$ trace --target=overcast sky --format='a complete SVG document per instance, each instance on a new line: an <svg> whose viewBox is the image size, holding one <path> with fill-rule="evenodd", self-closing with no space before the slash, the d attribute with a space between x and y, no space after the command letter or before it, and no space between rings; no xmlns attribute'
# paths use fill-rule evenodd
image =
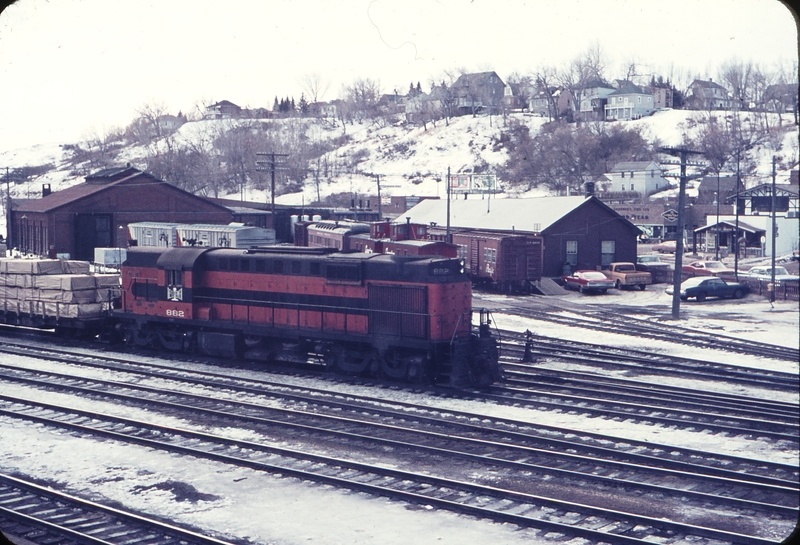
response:
<svg viewBox="0 0 800 545"><path fill-rule="evenodd" d="M609 79L625 76L624 67L635 60L641 72L677 78L716 77L717 69L728 60L750 61L769 68L796 66L798 54L797 29L793 12L778 0L387 0L73 0L19 0L0 13L0 151L47 142L76 143L92 131L101 134L130 123L144 104L163 104L172 114L192 112L197 106L227 99L243 107L272 107L275 96L300 98L304 76L314 74L331 83L322 100L339 98L342 86L362 77L380 81L383 92L406 92L410 82L420 82L424 91L447 70L496 71L503 79L513 72L526 74L544 65L562 67L597 44L606 56Z"/></svg>

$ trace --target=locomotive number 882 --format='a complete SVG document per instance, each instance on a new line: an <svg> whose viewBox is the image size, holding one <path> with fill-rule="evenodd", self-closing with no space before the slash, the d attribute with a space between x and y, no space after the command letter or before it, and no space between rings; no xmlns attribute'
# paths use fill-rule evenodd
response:
<svg viewBox="0 0 800 545"><path fill-rule="evenodd" d="M501 378L497 344L490 331L489 314L480 310L478 327L473 329L471 284L459 259L355 253L338 253L326 248L267 247L250 249L130 247L122 272L122 301L114 316L126 342L226 357L242 357L266 361L317 358L333 371L406 381L435 383L454 387L485 386Z"/></svg>

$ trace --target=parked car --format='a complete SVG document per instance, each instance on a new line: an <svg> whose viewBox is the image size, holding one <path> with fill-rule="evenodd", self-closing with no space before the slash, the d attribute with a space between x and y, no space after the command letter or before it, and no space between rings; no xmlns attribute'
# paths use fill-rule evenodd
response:
<svg viewBox="0 0 800 545"><path fill-rule="evenodd" d="M668 282L672 278L672 264L662 261L658 255L653 254L651 255L644 255L638 256L635 266L638 271L648 272L651 274L653 283Z"/></svg>
<svg viewBox="0 0 800 545"><path fill-rule="evenodd" d="M653 245L651 248L652 251L656 251L660 253L676 253L677 240L667 240L657 244ZM683 252L687 252L688 248L686 244L684 244Z"/></svg>
<svg viewBox="0 0 800 545"><path fill-rule="evenodd" d="M648 272L637 270L635 264L630 262L611 262L608 269L603 271L606 277L613 281L616 288L620 289L638 286L641 290L645 290L647 285L651 284L653 280L652 275Z"/></svg>
<svg viewBox="0 0 800 545"><path fill-rule="evenodd" d="M579 270L570 275L563 276L562 279L565 288L578 290L582 293L592 291L604 293L609 289L614 287L614 280L607 278L602 272L590 270Z"/></svg>
<svg viewBox="0 0 800 545"><path fill-rule="evenodd" d="M689 278L680 285L680 300L686 300L694 296L698 302L702 302L708 297L729 297L739 299L749 293L749 288L746 284L727 282L718 277L710 276L700 276ZM665 289L667 294L672 295L674 287L670 286Z"/></svg>
<svg viewBox="0 0 800 545"><path fill-rule="evenodd" d="M696 276L717 276L722 273L734 273L734 270L728 267L723 263L719 261L695 261L687 265L682 265L682 271Z"/></svg>
<svg viewBox="0 0 800 545"><path fill-rule="evenodd" d="M772 281L772 268L768 266L756 266L749 269L747 272L738 274L740 278L747 278L766 281ZM800 276L790 274L785 267L779 266L775 266L775 278L776 282L785 281L796 281L800 279Z"/></svg>

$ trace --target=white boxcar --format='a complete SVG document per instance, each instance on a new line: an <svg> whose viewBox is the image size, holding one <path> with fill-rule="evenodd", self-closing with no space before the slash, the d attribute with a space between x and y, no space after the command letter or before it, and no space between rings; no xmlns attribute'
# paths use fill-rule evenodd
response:
<svg viewBox="0 0 800 545"><path fill-rule="evenodd" d="M136 240L139 246L152 246L171 247L180 246L177 233L177 223L157 222L137 222L128 224L128 228L131 239Z"/></svg>
<svg viewBox="0 0 800 545"><path fill-rule="evenodd" d="M205 224L189 224L150 222L137 222L128 225L132 240L136 239L139 246L191 246L245 248L275 244L275 230L250 226L239 223L232 223L227 225Z"/></svg>

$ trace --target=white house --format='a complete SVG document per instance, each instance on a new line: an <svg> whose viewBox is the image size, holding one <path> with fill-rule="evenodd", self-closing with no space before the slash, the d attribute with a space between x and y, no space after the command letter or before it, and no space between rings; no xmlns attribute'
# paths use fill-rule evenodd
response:
<svg viewBox="0 0 800 545"><path fill-rule="evenodd" d="M605 106L605 120L628 120L637 119L651 114L654 110L654 99L652 94L646 92L640 87L630 82L626 81L615 91L607 96L607 102Z"/></svg>
<svg viewBox="0 0 800 545"><path fill-rule="evenodd" d="M581 118L586 120L603 118L605 105L607 102L607 97L616 91L611 85L599 80L593 80L586 84L581 91L580 96L580 114Z"/></svg>
<svg viewBox="0 0 800 545"><path fill-rule="evenodd" d="M659 164L653 161L618 162L606 175L611 181L611 192L635 192L640 194L644 197L665 189L669 186L669 182L662 174L662 170Z"/></svg>

